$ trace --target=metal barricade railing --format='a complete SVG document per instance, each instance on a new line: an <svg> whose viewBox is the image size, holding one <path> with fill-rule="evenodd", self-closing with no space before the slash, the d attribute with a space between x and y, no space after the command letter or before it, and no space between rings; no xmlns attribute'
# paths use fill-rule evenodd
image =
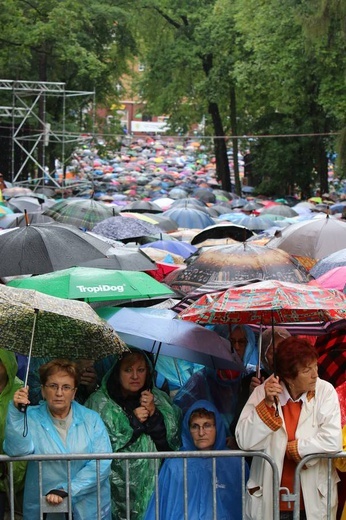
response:
<svg viewBox="0 0 346 520"><path fill-rule="evenodd" d="M327 479L328 483L327 490L327 519L332 520L331 512L332 508L331 503L332 481L331 477L333 466L333 459L342 458L346 458L346 452L341 452L336 454L324 454L318 453L305 456L298 464L295 471L293 493L288 492L281 495L281 499L286 501L292 504L293 520L299 520L300 516L300 480L301 471L304 471L304 467L309 461L317 459L328 459L328 474Z"/></svg>
<svg viewBox="0 0 346 520"><path fill-rule="evenodd" d="M20 457L9 457L5 455L0 455L0 462L9 462L10 516L10 520L15 520L15 507L13 477L13 462L20 461L34 461L38 463L39 471L39 480L38 484L41 498L43 494L42 485L42 464L46 461L66 461L67 467L68 496L67 501L67 519L72 520L71 481L71 462L75 460L96 460L96 468L97 516L96 520L101 520L101 501L100 460L124 460L126 467L126 495L127 519L131 520L130 487L130 459L155 459L156 520L160 520L158 515L159 509L158 481L160 464L163 459L180 458L184 460L184 520L189 520L188 513L187 462L189 458L212 458L213 462L212 471L213 497L213 520L217 520L216 481L216 460L220 457L226 458L242 457L242 480L241 484L243 519L245 508L246 490L245 471L246 457L260 457L271 466L273 474L273 520L279 520L280 515L279 504L280 483L277 465L274 460L263 452L230 450L224 451L190 451L182 452L138 453L82 454L31 455ZM333 458L346 457L346 451L334 455L322 454L316 454L305 457L298 465L296 469L294 492L287 498L294 503L294 520L299 520L300 498L300 473L305 464L312 459L321 458L329 458L328 482L330 478ZM328 510L330 513L330 497L331 485L329 481L328 492ZM44 519L42 507L40 513L40 519Z"/></svg>

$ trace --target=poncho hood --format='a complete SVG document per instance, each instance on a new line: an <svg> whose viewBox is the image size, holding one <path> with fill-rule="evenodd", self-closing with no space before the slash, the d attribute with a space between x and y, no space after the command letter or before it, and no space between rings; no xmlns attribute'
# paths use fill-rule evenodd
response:
<svg viewBox="0 0 346 520"><path fill-rule="evenodd" d="M185 415L183 420L182 431L182 451L189 451L196 450L196 447L193 441L190 431L189 424L189 420L192 413L196 410L202 408L214 413L215 417L216 431L216 438L213 450L221 450L225 449L226 445L226 429L223 421L220 414L215 406L210 402L206 400L199 400L194 403L187 411Z"/></svg>

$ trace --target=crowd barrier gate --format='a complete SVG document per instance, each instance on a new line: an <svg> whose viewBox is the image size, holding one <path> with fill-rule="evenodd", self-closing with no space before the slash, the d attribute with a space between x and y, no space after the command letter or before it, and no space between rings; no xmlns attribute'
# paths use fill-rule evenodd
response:
<svg viewBox="0 0 346 520"><path fill-rule="evenodd" d="M161 459L180 458L184 459L184 516L184 520L189 520L187 509L188 494L186 470L188 458L212 458L213 462L213 520L217 520L216 499L216 458L221 457L242 457L242 493L243 519L246 492L245 479L246 458L261 457L271 466L273 473L273 513L272 520L279 520L280 515L279 506L280 486L278 470L275 462L271 457L260 451L254 451L229 450L225 451L189 451L179 452L139 453L81 454L31 455L20 457L9 457L5 455L0 455L0 463L9 463L9 492L10 510L6 520L17 520L15 508L15 500L13 484L13 468L12 463L16 461L36 461L39 466L39 480L38 485L41 497L40 520L44 520L45 514L54 508L55 512L66 512L66 518L72 520L71 493L71 461L76 460L96 460L97 504L98 514L96 519L84 519L88 520L101 520L100 479L100 460L125 460L127 512L127 520L130 520L130 473L129 460L134 459L154 459L155 463L156 487L156 513L158 513L158 476ZM56 460L66 460L67 467L68 496L59 507L47 505L43 496L42 481L42 464L46 461L53 461ZM332 459L339 457L346 457L346 451L335 455L317 454L305 457L297 466L296 470L294 492L287 496L287 500L294 504L292 509L294 520L299 520L300 474L304 467L305 463L312 459L319 458L329 458L328 469L328 506L330 506L330 492ZM160 520L158 515L156 520ZM330 507L328 509L330 514Z"/></svg>

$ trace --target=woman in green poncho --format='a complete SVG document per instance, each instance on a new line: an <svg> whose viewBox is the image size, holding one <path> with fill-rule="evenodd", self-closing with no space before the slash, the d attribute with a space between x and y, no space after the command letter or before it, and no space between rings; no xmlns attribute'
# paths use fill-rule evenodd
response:
<svg viewBox="0 0 346 520"><path fill-rule="evenodd" d="M0 347L0 453L3 454L2 446L5 434L5 425L9 403L13 398L14 393L23 386L23 383L16 375L18 367L15 354ZM0 465L0 520L4 518L5 509L8 509L9 479L8 481L9 468L5 462ZM22 461L13 464L15 495L18 499L18 493L23 489L26 467L26 462ZM15 504L17 508L20 504Z"/></svg>
<svg viewBox="0 0 346 520"><path fill-rule="evenodd" d="M123 354L104 378L100 389L89 397L85 405L100 413L107 428L111 441L113 452L150 452L169 451L178 449L180 444L180 433L181 413L178 407L172 404L168 395L153 386L152 368L146 355L141 351L134 349ZM141 520L145 514L147 506L155 485L155 460L139 459L129 459L130 520ZM126 478L125 461L112 460L111 472L112 516L114 520L126 520Z"/></svg>

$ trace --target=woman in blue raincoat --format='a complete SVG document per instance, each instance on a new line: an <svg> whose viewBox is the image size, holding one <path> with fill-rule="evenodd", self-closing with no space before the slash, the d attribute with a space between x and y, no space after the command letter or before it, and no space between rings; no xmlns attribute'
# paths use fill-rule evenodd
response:
<svg viewBox="0 0 346 520"><path fill-rule="evenodd" d="M26 411L27 427L27 434L24 436L25 416L18 408L20 404L29 405L28 387L17 390L9 406L5 432L4 451L11 456L17 456L49 454L61 454L61 460L42 462L42 490L47 502L52 505L59 505L69 492L67 466L68 454L111 453L111 447L106 428L98 414L75 402L74 398L79 380L77 367L75 363L65 360L54 360L40 367L43 401L37 406L28 406ZM97 476L95 460L73 460L70 465L71 492L73 520L96 519L98 510L97 497ZM39 466L37 462L29 461L27 468L23 504L24 520L38 520L40 516ZM111 515L109 475L111 460L100 460L100 492L101 520L109 520ZM55 514L48 513L47 519L60 517Z"/></svg>
<svg viewBox="0 0 346 520"><path fill-rule="evenodd" d="M193 404L184 416L182 432L182 446L181 451L206 450L226 450L226 430L220 415L214 405L207 401L201 400ZM242 520L242 465L240 457L217 457L216 462L216 520ZM213 461L211 457L204 458L187 458L187 488L188 492L187 503L188 518L195 520L213 520ZM165 460L159 475L159 520L180 520L184 518L184 460L179 458ZM154 492L144 520L155 520L156 496ZM246 479L248 470L246 465Z"/></svg>

